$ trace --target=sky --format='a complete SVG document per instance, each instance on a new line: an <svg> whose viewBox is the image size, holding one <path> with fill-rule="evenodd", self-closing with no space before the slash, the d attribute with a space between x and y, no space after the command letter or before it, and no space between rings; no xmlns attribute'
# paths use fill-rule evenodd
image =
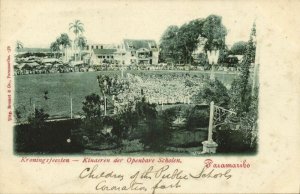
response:
<svg viewBox="0 0 300 194"><path fill-rule="evenodd" d="M205 18L211 14L222 16L222 21L228 30L228 34L226 38L226 44L231 45L239 40L247 41L249 37L251 27L257 18L257 7L238 3L222 3L222 6L218 0L211 3L204 1L124 1L75 1L20 1L18 6L12 5L8 15L17 22L8 26L13 33L14 39L23 42L25 47L47 47L62 33L68 33L72 39L74 34L69 30L69 23L73 22L78 18L84 25L85 31L83 36L87 37L88 43L119 43L123 38L140 39L153 39L158 41L163 33L169 25L181 25L194 19L201 18ZM26 9L20 9L23 7L29 7ZM35 2L30 4L29 2Z"/></svg>

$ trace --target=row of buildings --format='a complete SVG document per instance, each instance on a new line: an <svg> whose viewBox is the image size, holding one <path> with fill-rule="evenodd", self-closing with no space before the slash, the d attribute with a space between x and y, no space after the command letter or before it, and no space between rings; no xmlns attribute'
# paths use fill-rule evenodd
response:
<svg viewBox="0 0 300 194"><path fill-rule="evenodd" d="M92 65L96 65L106 63L122 65L158 65L158 60L159 52L157 43L153 40L141 40L125 39L119 44L91 44L87 45L85 52L88 55L85 55L84 60Z"/></svg>
<svg viewBox="0 0 300 194"><path fill-rule="evenodd" d="M82 63L90 65L114 64L119 65L158 65L158 59L159 53L158 44L153 40L142 40L128 39L124 39L121 43L117 44L89 44L82 50L77 49L73 47L70 47L62 50L63 55L61 60L66 63L71 62L77 64ZM30 53L39 52L46 54L55 55L50 49L41 49L23 48L18 51L18 54Z"/></svg>

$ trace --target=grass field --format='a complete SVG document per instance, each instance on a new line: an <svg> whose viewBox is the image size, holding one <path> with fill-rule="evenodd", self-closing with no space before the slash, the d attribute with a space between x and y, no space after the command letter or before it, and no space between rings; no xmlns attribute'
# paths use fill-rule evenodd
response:
<svg viewBox="0 0 300 194"><path fill-rule="evenodd" d="M14 77L15 85L14 105L16 110L17 109L21 111L21 115L25 120L32 109L33 111L33 105L37 108L42 108L52 117L70 117L70 99L72 96L73 102L73 114L78 115L82 110L82 102L87 95L93 93L99 94L99 89L96 77L96 75L103 74L115 75L121 73L118 71L103 71L101 72L84 72L48 74L24 75L19 75ZM130 71L124 71L124 76L127 72L133 74L139 74L142 72L146 74L183 74L190 73L191 76L198 75L209 76L209 72L195 71L187 72L189 71L137 71L134 70ZM216 78L223 82L226 85L230 85L237 74L220 72L216 72ZM44 91L48 91L48 95L49 99L45 100L44 95Z"/></svg>

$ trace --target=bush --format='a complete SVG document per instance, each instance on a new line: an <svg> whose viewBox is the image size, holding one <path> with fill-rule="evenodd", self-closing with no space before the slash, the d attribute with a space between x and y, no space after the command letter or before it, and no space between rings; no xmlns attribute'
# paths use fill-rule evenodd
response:
<svg viewBox="0 0 300 194"><path fill-rule="evenodd" d="M134 152L143 151L144 149L144 144L140 142L140 140L138 139L136 139L131 141L127 140L123 140L122 142L122 146L121 151L124 152Z"/></svg>
<svg viewBox="0 0 300 194"><path fill-rule="evenodd" d="M197 128L201 128L208 127L209 119L209 106L195 106L194 108L188 111L187 112L187 116L186 129L189 130L194 130Z"/></svg>
<svg viewBox="0 0 300 194"><path fill-rule="evenodd" d="M84 112L85 117L88 119L96 118L101 116L101 111L100 107L102 103L100 99L100 96L95 94L96 93L93 93L85 97L85 101L83 101L83 105L82 109Z"/></svg>
<svg viewBox="0 0 300 194"><path fill-rule="evenodd" d="M75 131L79 128L81 121L80 119L74 119L70 120L54 121L49 122L45 122L42 128L34 128L29 124L23 124L14 126L14 149L16 153L30 153L34 152L34 153L38 152L43 153L68 153L81 151L83 148L80 142L75 140L73 134L74 129ZM67 138L71 140L71 142L67 142Z"/></svg>
<svg viewBox="0 0 300 194"><path fill-rule="evenodd" d="M218 80L216 79L215 81L207 80L205 80L203 88L198 94L194 96L194 99L196 103L200 104L204 103L208 104L212 101L214 101L215 105L217 105L226 108L228 107L230 100L227 88Z"/></svg>
<svg viewBox="0 0 300 194"><path fill-rule="evenodd" d="M218 145L218 150L216 150L220 153L255 153L257 149L257 144L253 144L251 143L252 137L251 133L246 132L248 131L242 130L236 130L227 129L223 130L217 130L214 135L215 135L215 138Z"/></svg>
<svg viewBox="0 0 300 194"><path fill-rule="evenodd" d="M163 113L160 118L153 119L151 120L147 120L146 123L147 128L143 131L142 137L142 141L145 145L148 148L152 151L156 151L160 152L165 150L166 145L168 145L169 141L171 138L171 121L167 115Z"/></svg>

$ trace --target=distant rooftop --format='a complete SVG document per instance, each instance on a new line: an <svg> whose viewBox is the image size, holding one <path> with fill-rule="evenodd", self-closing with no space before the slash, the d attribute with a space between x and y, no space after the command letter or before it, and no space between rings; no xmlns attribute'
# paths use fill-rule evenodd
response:
<svg viewBox="0 0 300 194"><path fill-rule="evenodd" d="M124 39L124 43L126 51L127 50L137 50L143 48L145 48L151 50L157 50L157 45L155 41L156 40L142 40L128 39Z"/></svg>
<svg viewBox="0 0 300 194"><path fill-rule="evenodd" d="M112 54L116 52L118 50L116 49L93 49L94 53L97 54Z"/></svg>

